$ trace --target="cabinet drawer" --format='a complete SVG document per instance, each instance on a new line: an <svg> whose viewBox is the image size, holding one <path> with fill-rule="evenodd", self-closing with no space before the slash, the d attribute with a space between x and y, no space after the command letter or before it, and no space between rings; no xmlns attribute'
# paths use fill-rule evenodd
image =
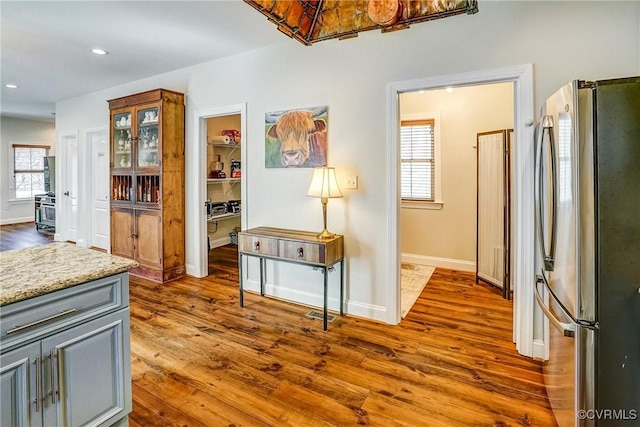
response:
<svg viewBox="0 0 640 427"><path fill-rule="evenodd" d="M276 257L278 256L278 239L274 238L246 235L239 235L238 246L239 244L239 251L249 253L253 253Z"/></svg>
<svg viewBox="0 0 640 427"><path fill-rule="evenodd" d="M58 330L128 306L128 272L115 275L75 286L11 304L2 307L0 327L0 340L4 351L14 344L37 338L54 330Z"/></svg>
<svg viewBox="0 0 640 427"><path fill-rule="evenodd" d="M279 243L279 253L281 258L299 261L302 262L317 263L324 264L325 260L325 245L309 243L305 243L287 240L281 240Z"/></svg>

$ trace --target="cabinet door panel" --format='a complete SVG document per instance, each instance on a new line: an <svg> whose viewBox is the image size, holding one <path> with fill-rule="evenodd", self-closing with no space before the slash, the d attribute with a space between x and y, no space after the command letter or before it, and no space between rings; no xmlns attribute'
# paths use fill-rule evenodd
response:
<svg viewBox="0 0 640 427"><path fill-rule="evenodd" d="M42 369L39 363L40 343L38 342L4 354L0 358L0 397L0 426L42 426L42 407L36 413L36 379L37 369Z"/></svg>
<svg viewBox="0 0 640 427"><path fill-rule="evenodd" d="M139 262L141 266L145 266L153 268L162 268L162 226L160 213L156 211L136 211L136 232L135 259Z"/></svg>
<svg viewBox="0 0 640 427"><path fill-rule="evenodd" d="M47 377L53 378L54 387L57 391L57 402L52 405L51 400L47 399L48 408L45 414L45 425L59 425L70 426L110 424L123 414L131 411L131 385L125 378L129 378L130 367L129 326L129 310L127 309L100 318L45 339L42 343L43 351L47 352L52 348L55 359L49 366ZM50 370L54 366L53 376ZM48 387L52 389L50 381Z"/></svg>
<svg viewBox="0 0 640 427"><path fill-rule="evenodd" d="M111 216L111 254L121 256L126 258L133 259L134 255L133 230L133 210L123 209L112 209Z"/></svg>

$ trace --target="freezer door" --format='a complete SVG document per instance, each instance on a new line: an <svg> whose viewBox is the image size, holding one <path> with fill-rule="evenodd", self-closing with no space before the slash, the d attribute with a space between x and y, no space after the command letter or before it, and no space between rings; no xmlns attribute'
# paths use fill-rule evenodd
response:
<svg viewBox="0 0 640 427"><path fill-rule="evenodd" d="M544 313L546 318L544 324L548 332L549 358L543 365L543 373L546 391L550 404L559 427L576 427L576 342L575 338L576 326L559 305L554 297L548 289L548 284L541 274L537 279L535 290L536 301Z"/></svg>

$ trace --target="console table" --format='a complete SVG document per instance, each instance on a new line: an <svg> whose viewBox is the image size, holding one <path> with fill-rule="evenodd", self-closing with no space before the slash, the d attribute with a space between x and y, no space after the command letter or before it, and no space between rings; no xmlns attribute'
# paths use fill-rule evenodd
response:
<svg viewBox="0 0 640 427"><path fill-rule="evenodd" d="M326 332L328 328L327 313L328 273L336 263L340 263L340 315L343 315L344 291L344 262L343 235L336 235L330 239L318 239L317 233L311 232L264 227L258 227L238 233L238 239L240 306L244 307L242 261L242 256L251 256L258 257L260 261L260 293L264 297L265 273L265 263L266 259L307 265L322 269L324 278L323 330Z"/></svg>

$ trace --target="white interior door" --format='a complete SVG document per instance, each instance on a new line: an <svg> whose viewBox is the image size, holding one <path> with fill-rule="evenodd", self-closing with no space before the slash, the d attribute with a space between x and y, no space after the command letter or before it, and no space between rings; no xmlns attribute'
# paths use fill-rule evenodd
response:
<svg viewBox="0 0 640 427"><path fill-rule="evenodd" d="M69 134L62 137L62 143L65 155L64 163L65 165L63 173L64 179L61 187L63 193L56 198L62 201L62 207L65 219L63 232L64 240L76 242L78 238L78 213L79 209L78 200L78 181L79 177L78 170L79 165L78 163L79 151L77 134Z"/></svg>
<svg viewBox="0 0 640 427"><path fill-rule="evenodd" d="M103 249L108 251L110 247L110 231L109 176L109 150L107 129L105 129L90 133L88 141L91 145L91 182L91 213L92 224L91 229L91 246Z"/></svg>
<svg viewBox="0 0 640 427"><path fill-rule="evenodd" d="M505 157L506 131L501 130L489 133L478 134L477 145L477 190L477 278L502 288L504 283L505 271L505 220L506 214L505 191Z"/></svg>

